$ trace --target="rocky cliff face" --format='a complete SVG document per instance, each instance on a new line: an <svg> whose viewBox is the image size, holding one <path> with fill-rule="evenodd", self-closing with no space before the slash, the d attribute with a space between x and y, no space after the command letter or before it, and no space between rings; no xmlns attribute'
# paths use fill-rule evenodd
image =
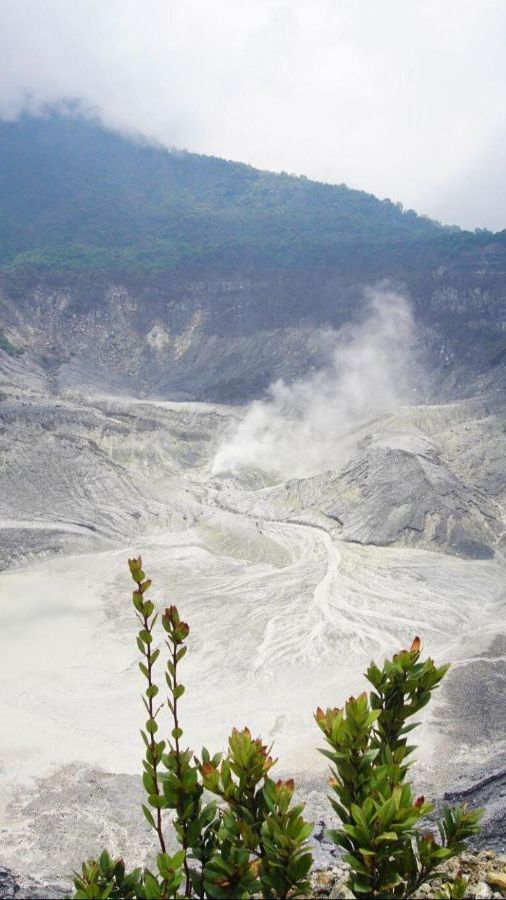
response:
<svg viewBox="0 0 506 900"><path fill-rule="evenodd" d="M211 273L167 278L165 285L105 282L88 294L85 283L50 286L43 280L28 284L18 296L11 280L0 281L0 320L2 331L13 349L23 350L25 361L40 369L56 388L118 390L132 394L238 403L259 395L278 377L292 382L325 362L325 332L359 320L364 316L366 275L349 284L349 275L284 271L241 274L225 279ZM409 299L417 321L416 350L426 376L422 388L429 397L460 397L486 390L498 391L504 387L506 364L506 279L496 273L439 275L429 271L424 277L414 272L407 280L390 279Z"/></svg>

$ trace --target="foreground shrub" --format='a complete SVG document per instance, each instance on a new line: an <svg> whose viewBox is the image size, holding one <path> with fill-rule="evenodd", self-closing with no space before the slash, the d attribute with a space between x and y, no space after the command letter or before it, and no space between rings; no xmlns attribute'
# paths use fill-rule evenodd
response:
<svg viewBox="0 0 506 900"><path fill-rule="evenodd" d="M179 702L185 690L179 676L179 666L187 651L188 625L182 621L175 606L168 607L161 616L168 652L165 675L168 692L165 702L158 703L159 687L154 678L154 668L160 656L160 649L153 646L154 630L158 617L153 603L145 597L152 583L145 576L140 558L129 560L130 571L136 586L131 599L140 625L136 642L142 658L138 665L146 683L142 699L147 717L141 734L145 747L142 781L148 799L142 810L149 824L156 834L160 850L156 859L156 872L140 868L127 873L122 860L113 860L105 850L98 860L88 860L75 875L76 898L127 898L172 898L176 897L249 898L255 893L267 898L297 897L309 891L308 875L313 861L307 841L313 827L303 819L304 804L293 805L294 781L273 781L269 774L276 761L260 738L253 738L247 728L232 731L226 753L212 756L204 747L199 760L191 750L182 748L183 733L179 715ZM167 853L164 816L167 810L172 811L172 825L182 850L172 856ZM160 712L165 705L172 720L170 739L158 738ZM217 800L206 800L208 794L215 795Z"/></svg>
<svg viewBox="0 0 506 900"><path fill-rule="evenodd" d="M141 867L127 873L123 861L103 852L99 859L86 861L74 879L77 900L198 897L203 898L247 898L258 895L268 899L305 896L310 888L308 878L312 862L308 841L312 828L303 818L304 804L293 804L294 781L272 780L270 773L276 762L267 746L247 729L231 731L226 754L211 755L204 747L200 758L183 746L179 704L186 690L178 675L190 630L173 605L160 616L168 651L165 669L166 699L161 704L154 671L161 652L153 643L158 614L146 595L151 586L139 558L128 561L135 588L132 599L139 624L137 644L141 657L139 667L146 684L142 698L147 717L141 733L145 748L142 779L147 801L142 810L159 843L155 872ZM330 748L321 751L331 760L332 805L342 824L329 834L344 851L351 868L350 887L355 897L410 897L417 888L441 874L437 866L463 849L466 838L477 833L481 810L471 812L464 807L445 809L439 823L440 842L430 828L418 829L421 819L434 808L421 797L414 798L406 778L413 749L407 742L407 734L417 725L406 721L426 705L449 667L436 667L431 659L420 662L420 640L416 638L411 647L385 662L381 670L372 662L366 675L374 690L348 699L343 709L316 710L316 720ZM462 898L467 885L461 877L453 883L444 883L436 897ZM171 856L167 851L165 832L167 811L171 812L171 825L181 849ZM167 708L171 722L170 739L158 738L161 708Z"/></svg>
<svg viewBox="0 0 506 900"><path fill-rule="evenodd" d="M448 666L436 667L431 659L420 662L420 640L416 637L410 649L398 653L380 669L372 662L366 674L373 691L349 698L343 709L317 710L315 718L330 748L320 751L331 760L331 803L341 822L341 828L331 831L330 835L336 844L345 850L345 859L351 867L349 886L355 897L409 897L423 884L441 875L438 865L463 850L466 838L477 833L482 810L470 811L464 806L445 810L437 823L440 837L439 843L432 829L425 827L421 832L416 826L433 808L422 796L415 798L406 779L413 747L408 745L407 735L418 724L406 722L426 705L447 671ZM442 896L461 896L462 886L460 882L453 888L446 884Z"/></svg>

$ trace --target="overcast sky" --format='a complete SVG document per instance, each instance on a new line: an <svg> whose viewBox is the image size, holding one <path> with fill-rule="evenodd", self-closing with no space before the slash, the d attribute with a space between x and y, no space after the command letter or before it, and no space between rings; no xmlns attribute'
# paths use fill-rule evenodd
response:
<svg viewBox="0 0 506 900"><path fill-rule="evenodd" d="M0 112L5 117L64 98L80 98L110 126L138 131L173 146L247 162L262 168L286 171L364 189L446 222L468 227L506 228L506 0L198 0L0 0Z"/></svg>

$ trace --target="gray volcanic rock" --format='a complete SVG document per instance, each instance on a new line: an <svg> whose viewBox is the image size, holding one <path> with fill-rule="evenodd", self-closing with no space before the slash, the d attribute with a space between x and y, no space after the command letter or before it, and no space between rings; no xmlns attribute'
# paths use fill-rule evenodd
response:
<svg viewBox="0 0 506 900"><path fill-rule="evenodd" d="M59 884L53 884L39 881L26 875L19 875L0 865L0 900L62 900L72 896L72 892L70 888Z"/></svg>
<svg viewBox="0 0 506 900"><path fill-rule="evenodd" d="M0 348L0 377L22 382L30 369L52 389L236 403L260 397L278 377L291 382L326 363L328 332L361 320L367 313L364 288L387 283L409 298L416 321L415 355L425 374L419 378L422 395L449 400L479 393L504 391L506 384L506 354L503 324L506 320L502 273L424 272L410 278L393 270L384 272L260 271L239 271L225 279L216 271L170 274L162 283L130 283L128 279L104 279L92 290L68 280L54 287L42 275L22 288L0 279L0 331L23 356L13 357ZM449 306L445 291L455 298Z"/></svg>
<svg viewBox="0 0 506 900"><path fill-rule="evenodd" d="M19 891L19 887L12 874L9 870L1 866L0 867L0 898L7 900L14 898L16 893Z"/></svg>
<svg viewBox="0 0 506 900"><path fill-rule="evenodd" d="M343 538L365 544L387 545L398 544L432 546L468 558L484 559L493 556L493 546L502 530L497 514L487 497L467 486L444 467L436 450L428 447L423 453L398 447L373 445L341 473L335 488L335 500L323 510L327 516L340 520Z"/></svg>
<svg viewBox="0 0 506 900"><path fill-rule="evenodd" d="M120 400L98 400L92 405L39 395L34 396L27 392L21 402L12 395L0 403L0 488L0 567L35 556L105 549L119 542L135 540L146 531L189 526L195 518L197 511L182 474L206 462L229 415L218 407L202 411L184 405L128 403Z"/></svg>
<svg viewBox="0 0 506 900"><path fill-rule="evenodd" d="M503 538L504 530L500 506L484 491L460 475L458 455L450 461L436 438L430 438L411 422L405 422L401 429L393 419L373 434L358 436L356 448L342 469L323 473L304 479L292 479L281 485L250 494L238 507L253 514L267 511L269 507L283 518L303 517L308 511L320 513L339 527L341 539L366 545L418 546L439 550L472 559L486 559L494 556L494 549ZM430 419L421 407L420 420ZM415 409L411 414L416 421L417 413Z"/></svg>

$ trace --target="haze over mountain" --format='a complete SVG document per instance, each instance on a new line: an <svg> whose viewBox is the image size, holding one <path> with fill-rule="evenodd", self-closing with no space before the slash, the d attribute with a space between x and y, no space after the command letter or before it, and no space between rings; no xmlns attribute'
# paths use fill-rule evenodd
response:
<svg viewBox="0 0 506 900"><path fill-rule="evenodd" d="M191 745L222 746L229 725L245 723L275 742L286 769L297 773L315 819L324 817L325 774L312 749L311 711L359 689L364 665L421 635L428 652L456 664L423 727L420 752L423 788L439 796L449 789L488 802L483 842L500 847L504 839L504 714L503 710L506 516L506 235L448 228L369 194L157 146L112 132L76 114L0 122L0 430L1 630L8 637L0 658L0 717L8 726L0 744L0 799L6 810L0 864L56 881L104 843L133 862L146 858L148 841L142 818L133 819L128 804L138 793L138 684L124 559L141 551L162 601L176 601L193 626L185 708Z"/></svg>
<svg viewBox="0 0 506 900"><path fill-rule="evenodd" d="M0 88L0 116L9 118L75 97L109 127L146 134L164 145L245 161L263 169L284 170L335 183L342 182L394 200L448 223L469 227L486 226L495 231L505 228L506 184L504 173L506 130L504 121L506 8L501 0L385 0L379 5L376 0L297 0L188 0L182 5L159 0L73 0L71 16L62 0L46 0L43 8L37 0L3 0L0 54L4 64Z"/></svg>
<svg viewBox="0 0 506 900"><path fill-rule="evenodd" d="M356 253L366 241L369 255L374 243L391 257L395 244L418 254L454 232L387 201L382 202L363 192L312 182L305 178L261 172L243 164L163 148L104 130L98 123L56 115L39 119L25 116L12 123L0 123L2 229L1 263L17 267L31 264L44 269L93 269L124 273L169 271L182 266L276 265L281 267L314 264L334 267L344 261L351 246Z"/></svg>

